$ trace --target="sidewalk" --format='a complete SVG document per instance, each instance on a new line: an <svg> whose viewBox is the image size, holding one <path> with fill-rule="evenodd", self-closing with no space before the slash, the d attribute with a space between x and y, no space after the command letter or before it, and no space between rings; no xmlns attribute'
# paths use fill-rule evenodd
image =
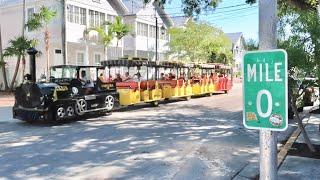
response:
<svg viewBox="0 0 320 180"><path fill-rule="evenodd" d="M278 172L279 179L289 179L287 180L298 179L300 180L305 179L320 179L320 152L318 151L313 154L309 152L305 143L304 142L303 136L301 133L291 148L289 152L281 166ZM305 128L308 134L311 141L314 145L316 149L320 147L320 135L319 128L320 118L320 114L311 114L309 121Z"/></svg>
<svg viewBox="0 0 320 180"><path fill-rule="evenodd" d="M0 95L0 107L10 107L14 105L14 96L10 94L6 94L1 92Z"/></svg>
<svg viewBox="0 0 320 180"><path fill-rule="evenodd" d="M302 136L301 132L298 137L294 142L293 146L288 150L289 152L285 158L278 171L279 179L309 179L320 179L320 171L318 170L320 166L320 159L314 159L306 157L299 157L295 154L290 152L298 146L307 147L300 144L304 144L303 134ZM309 113L312 109L312 107L307 107L304 112L299 115L304 118L303 122L308 124L306 128L309 137L314 145L320 145L320 134L318 130L320 121L320 114L311 114L309 119ZM232 180L243 180L256 179L259 175L259 160L257 156L257 161L250 163L241 170ZM293 134L298 128L296 122L289 118L289 126L287 130L283 132L279 132L277 135L278 143L278 157L281 150L285 148L286 143ZM319 157L320 157L320 153L318 152ZM311 154L306 152L305 154Z"/></svg>

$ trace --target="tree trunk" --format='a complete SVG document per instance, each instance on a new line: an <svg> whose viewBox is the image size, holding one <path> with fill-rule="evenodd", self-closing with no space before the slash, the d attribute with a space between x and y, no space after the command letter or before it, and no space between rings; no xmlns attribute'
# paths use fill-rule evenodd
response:
<svg viewBox="0 0 320 180"><path fill-rule="evenodd" d="M22 84L24 81L25 70L26 62L25 55L23 55L22 58Z"/></svg>
<svg viewBox="0 0 320 180"><path fill-rule="evenodd" d="M15 70L12 80L10 86L10 90L13 91L14 86L15 82L19 69L21 57L20 54L17 59Z"/></svg>
<svg viewBox="0 0 320 180"><path fill-rule="evenodd" d="M1 67L3 76L4 86L6 87L4 87L5 89L3 90L7 91L9 88L8 84L6 71L4 59L3 61L2 56L2 37L1 28L1 24L0 26L0 63L2 63Z"/></svg>
<svg viewBox="0 0 320 180"><path fill-rule="evenodd" d="M119 59L118 49L119 39L117 37L116 49L117 55L117 59Z"/></svg>
<svg viewBox="0 0 320 180"><path fill-rule="evenodd" d="M104 50L105 60L108 60L107 49L107 47L104 47Z"/></svg>
<svg viewBox="0 0 320 180"><path fill-rule="evenodd" d="M50 63L50 59L49 48L50 44L49 39L50 38L49 35L48 27L46 25L45 36L45 42L46 58L47 63L46 72L46 76L47 80L49 79Z"/></svg>
<svg viewBox="0 0 320 180"><path fill-rule="evenodd" d="M290 94L291 98L291 106L295 116L294 116L296 121L297 121L299 129L300 129L303 135L305 143L306 143L308 147L311 152L315 152L315 149L309 138L307 133L303 125L302 119L300 118L299 113L297 109L296 102L297 102L297 98L293 96L293 94L292 89Z"/></svg>

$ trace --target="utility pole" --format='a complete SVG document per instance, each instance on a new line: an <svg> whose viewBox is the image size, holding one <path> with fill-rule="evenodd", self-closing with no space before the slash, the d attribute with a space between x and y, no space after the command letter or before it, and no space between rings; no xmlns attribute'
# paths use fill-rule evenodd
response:
<svg viewBox="0 0 320 180"><path fill-rule="evenodd" d="M66 7L65 0L61 0L62 5L61 8L62 11L61 15L62 13L61 20L62 24L61 28L62 50L63 64L67 65L67 50L66 33Z"/></svg>
<svg viewBox="0 0 320 180"><path fill-rule="evenodd" d="M156 15L156 36L155 40L156 38L155 50L156 48L155 53L155 60L157 63L158 59L158 33L159 35L158 28L158 18ZM157 73L157 68L155 68L155 80L157 80L158 72Z"/></svg>
<svg viewBox="0 0 320 180"><path fill-rule="evenodd" d="M259 50L265 50L276 49L277 45L276 35L277 29L276 31L277 21L277 0L259 0ZM260 130L260 180L277 180L277 143L276 132L268 130Z"/></svg>

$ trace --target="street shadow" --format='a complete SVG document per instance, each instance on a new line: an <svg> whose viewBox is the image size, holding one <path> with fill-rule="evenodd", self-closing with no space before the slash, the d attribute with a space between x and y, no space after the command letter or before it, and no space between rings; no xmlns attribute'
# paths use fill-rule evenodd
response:
<svg viewBox="0 0 320 180"><path fill-rule="evenodd" d="M184 161L181 158L181 153L187 153L185 145L194 142L210 142L214 140L225 139L230 139L246 132L241 123L241 112L226 111L218 108L213 109L206 106L174 103L159 107L153 108L144 108L144 114L115 112L115 114L120 117L114 120L113 116L93 117L87 119L80 119L56 126L47 125L40 123L35 125L22 122L18 122L13 126L0 126L0 162L2 165L0 171L1 176L10 179L15 179L19 177L30 178L47 178L54 177L58 174L66 177L82 175L84 169L93 169L99 166L104 167L106 171L111 170L109 175L104 174L106 178L110 177L128 178L146 175L143 173L148 167L150 177L157 178L157 174L166 173L168 167L173 166L177 160ZM222 114L226 114L224 118L214 118ZM173 150L172 143L176 143ZM113 171L119 174L112 174ZM157 168L158 165L163 168Z"/></svg>

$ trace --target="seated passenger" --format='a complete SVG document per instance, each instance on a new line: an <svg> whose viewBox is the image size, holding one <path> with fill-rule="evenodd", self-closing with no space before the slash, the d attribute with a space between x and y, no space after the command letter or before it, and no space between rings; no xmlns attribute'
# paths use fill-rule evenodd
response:
<svg viewBox="0 0 320 180"><path fill-rule="evenodd" d="M140 82L141 78L141 76L140 72L137 72L132 80L136 82Z"/></svg>
<svg viewBox="0 0 320 180"><path fill-rule="evenodd" d="M103 73L100 73L100 76L98 77L99 79L102 83L106 83L107 82L106 78L105 78Z"/></svg>
<svg viewBox="0 0 320 180"><path fill-rule="evenodd" d="M165 74L164 80L165 79L166 80L170 80L170 78L169 74Z"/></svg>
<svg viewBox="0 0 320 180"><path fill-rule="evenodd" d="M94 87L94 83L90 80L91 79L87 77L86 73L87 72L83 70L82 72L81 70L81 76L79 80L80 80L85 88L92 88Z"/></svg>
<svg viewBox="0 0 320 180"><path fill-rule="evenodd" d="M111 74L108 79L107 77L107 82L113 82L113 78Z"/></svg>
<svg viewBox="0 0 320 180"><path fill-rule="evenodd" d="M129 74L129 72L127 72L126 71L125 76L123 80L124 82L128 82L133 80L132 79Z"/></svg>
<svg viewBox="0 0 320 180"><path fill-rule="evenodd" d="M180 80L185 80L185 75L182 73L181 72L179 79Z"/></svg>
<svg viewBox="0 0 320 180"><path fill-rule="evenodd" d="M166 74L162 73L160 75L160 80L165 80L165 75Z"/></svg>
<svg viewBox="0 0 320 180"><path fill-rule="evenodd" d="M122 82L122 78L121 78L120 74L116 74L116 78L112 81L115 82Z"/></svg>

